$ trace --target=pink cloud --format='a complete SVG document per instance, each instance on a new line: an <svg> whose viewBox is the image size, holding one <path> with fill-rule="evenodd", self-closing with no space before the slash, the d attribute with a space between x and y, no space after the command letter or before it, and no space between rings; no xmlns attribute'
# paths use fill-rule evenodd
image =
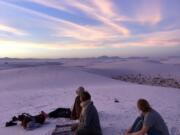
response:
<svg viewBox="0 0 180 135"><path fill-rule="evenodd" d="M170 46L168 47L173 46L180 45L180 39L146 39L141 41L129 43L126 43L131 46L137 46L148 47L163 46Z"/></svg>
<svg viewBox="0 0 180 135"><path fill-rule="evenodd" d="M22 36L23 35L27 35L27 33L22 30L21 30L17 28L12 27L4 24L0 24L0 31L11 33L17 35Z"/></svg>
<svg viewBox="0 0 180 135"><path fill-rule="evenodd" d="M151 0L149 1L145 0L141 2L137 8L135 17L135 21L136 21L142 24L156 25L157 24L163 19L162 12L162 0Z"/></svg>
<svg viewBox="0 0 180 135"><path fill-rule="evenodd" d="M160 46L165 47L163 46L169 47L176 46L180 45L180 40L179 36L180 34L180 30L171 30L173 31L168 31L156 32L148 34L139 35L135 35L127 38L126 41L123 41L117 42L114 44L112 44L112 47L118 48L131 46L144 47L153 47ZM136 41L131 41L131 39L136 39Z"/></svg>
<svg viewBox="0 0 180 135"><path fill-rule="evenodd" d="M53 8L61 10L65 10L65 11L73 13L73 11L71 7L73 7L79 10L83 11L83 12L91 17L95 17L93 18L96 19L100 21L105 24L107 28L108 27L121 34L126 36L130 34L130 30L122 25L120 24L116 24L114 20L125 18L121 16L122 15L117 14L116 8L113 2L108 0L104 0L96 1L98 0L93 0L86 2L81 1L77 0L67 0L63 2L58 2L55 0L47 1L49 0L28 0L30 1L47 6Z"/></svg>

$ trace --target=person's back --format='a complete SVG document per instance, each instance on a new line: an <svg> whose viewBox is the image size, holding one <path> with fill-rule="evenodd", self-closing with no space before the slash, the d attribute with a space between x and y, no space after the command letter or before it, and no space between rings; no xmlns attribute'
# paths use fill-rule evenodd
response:
<svg viewBox="0 0 180 135"><path fill-rule="evenodd" d="M80 121L79 123L75 134L78 135L102 135L100 123L98 113L96 109L91 100L91 98L90 94L86 91L82 93L81 98L81 102L82 100L81 105L82 109L80 117Z"/></svg>
<svg viewBox="0 0 180 135"><path fill-rule="evenodd" d="M141 116L137 117L137 118L134 122L132 126L129 128L125 134L126 135L132 134L133 135L146 135L144 134L153 135L169 135L169 133L168 128L161 115L153 109L152 108L149 103L146 99L139 99L137 103L137 107L140 112L141 112Z"/></svg>
<svg viewBox="0 0 180 135"><path fill-rule="evenodd" d="M160 132L161 135L169 135L169 132L167 127L166 124L161 116L158 112L153 109L151 111L146 114L145 113L143 125L148 126L146 127L150 127Z"/></svg>
<svg viewBox="0 0 180 135"><path fill-rule="evenodd" d="M97 110L93 104L93 102L90 102L85 111L83 118L80 119L81 123L81 125L85 128L87 128L93 131L94 132L98 133L96 134L101 134L101 130L99 118Z"/></svg>

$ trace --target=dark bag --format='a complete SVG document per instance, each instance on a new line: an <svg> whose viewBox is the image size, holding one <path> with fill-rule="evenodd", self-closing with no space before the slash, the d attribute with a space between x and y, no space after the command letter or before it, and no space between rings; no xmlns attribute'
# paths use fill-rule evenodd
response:
<svg viewBox="0 0 180 135"><path fill-rule="evenodd" d="M49 117L52 118L70 118L71 114L71 110L68 108L59 108L49 113Z"/></svg>

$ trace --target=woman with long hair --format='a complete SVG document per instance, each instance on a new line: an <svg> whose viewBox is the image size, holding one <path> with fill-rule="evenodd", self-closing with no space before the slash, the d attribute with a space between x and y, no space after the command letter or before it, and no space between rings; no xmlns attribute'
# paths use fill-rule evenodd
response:
<svg viewBox="0 0 180 135"><path fill-rule="evenodd" d="M135 121L133 125L129 128L125 134L126 135L146 135L144 134L153 135L169 135L169 132L165 122L164 121L161 115L150 106L149 102L145 99L139 99L137 102L137 107L141 114Z"/></svg>

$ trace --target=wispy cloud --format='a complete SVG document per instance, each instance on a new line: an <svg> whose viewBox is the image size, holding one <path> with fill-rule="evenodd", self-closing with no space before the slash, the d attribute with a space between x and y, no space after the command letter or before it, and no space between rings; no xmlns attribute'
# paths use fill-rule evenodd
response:
<svg viewBox="0 0 180 135"><path fill-rule="evenodd" d="M132 37L136 40L130 41L122 41L122 42L118 44L117 42L114 44L111 45L114 47L120 48L123 47L129 46L146 47L155 47L159 46L163 47L167 47L180 46L180 40L179 38L180 32L179 28L178 30L167 31L157 32L152 33L148 34L139 35Z"/></svg>
<svg viewBox="0 0 180 135"><path fill-rule="evenodd" d="M60 2L53 0L25 0L27 1L42 5L48 7L53 8L59 10L60 10L72 13L70 10L68 10L62 1Z"/></svg>
<svg viewBox="0 0 180 135"><path fill-rule="evenodd" d="M109 27L115 31L115 32L119 32L119 34L127 36L130 34L130 30L121 24L118 24L114 21L117 19L122 19L125 17L123 16L122 16L117 13L117 9L113 2L114 1L104 0L97 1L95 0L91 0L92 1L88 4L77 1L79 2L74 2L73 6L81 10L85 13L91 17L93 17L103 23L108 27Z"/></svg>
<svg viewBox="0 0 180 135"><path fill-rule="evenodd" d="M8 25L0 24L0 31L9 33L22 36L23 35L27 35L27 33L22 30L9 26Z"/></svg>
<svg viewBox="0 0 180 135"><path fill-rule="evenodd" d="M58 43L54 44L53 42L53 44L47 43L38 43L34 42L20 41L16 40L12 41L8 41L4 39L0 39L0 52L3 51L7 51L8 53L8 50L17 50L21 48L28 50L29 49L35 49L52 50L64 50L81 49L90 49L97 48L97 46L92 44L87 43L89 42L77 43Z"/></svg>
<svg viewBox="0 0 180 135"><path fill-rule="evenodd" d="M128 48L132 46L137 47L175 46L180 45L179 37L180 33L178 30L174 31L171 31L174 27L173 23L164 22L165 15L162 12L163 0L142 0L137 4L134 2L130 3L118 1L122 5L118 5L115 0L64 0L60 1L54 0L8 0L6 1L0 1L0 4L8 7L3 9L4 11L0 13L0 18L2 15L2 25L0 22L0 29L1 35L0 44L1 51L4 50L12 49L17 50L21 48L25 50L32 49L58 50L70 50L74 49L78 50L89 49L96 49L103 48L102 50L114 49L124 47ZM25 24L21 18L21 17L30 19ZM13 17L13 12L17 12L19 17ZM6 18L6 11L13 18ZM18 24L22 24L22 27L14 27ZM18 35L18 39L16 40L14 35ZM129 4L131 5L132 9L128 9ZM123 9L124 5L128 6ZM159 26L163 24L163 27Z"/></svg>
<svg viewBox="0 0 180 135"><path fill-rule="evenodd" d="M120 20L124 18L124 16L119 16L121 15L117 14L116 9L115 11L116 8L113 2L108 0L99 0L101 1L92 0L88 2L87 1L85 2L77 0L67 0L63 2L58 2L54 0L53 0L50 2L46 0L45 1L41 0L30 0L30 1L47 6L53 8L61 10L64 9L64 10L69 12L73 12L73 11L72 7L82 11L84 13L90 17L94 17L92 18L95 19L99 21L108 27L109 27L115 31L115 32L119 32L119 34L126 35L126 36L130 34L130 30L121 24L117 24L114 20L117 19L115 20L119 19Z"/></svg>
<svg viewBox="0 0 180 135"><path fill-rule="evenodd" d="M106 24L98 25L99 26L85 25L80 25L76 23L65 20L62 19L57 17L51 16L47 14L40 12L27 8L26 8L16 5L9 3L5 3L7 4L25 12L38 16L51 22L54 22L54 24L50 26L46 26L55 31L54 32L53 35L54 35L58 37L68 37L73 39L78 40L82 42L87 41L89 41L89 44L91 44L95 42L105 42L103 41L117 36L123 32L124 34L128 34L130 32L126 29L121 27L114 23L110 21L110 18L108 19L98 15L94 10L94 12L93 14L95 15L104 22L106 22ZM91 13L90 10L93 10L92 8L82 4L83 3L74 3L73 6L78 7L76 8L84 10L88 13ZM37 2L41 2L43 1L39 1ZM51 2L54 4L56 3ZM46 3L47 5L49 4L47 3ZM42 22L43 24L43 19ZM118 32L120 31L121 33ZM84 8L85 6L85 10ZM107 25L108 23L108 27Z"/></svg>
<svg viewBox="0 0 180 135"><path fill-rule="evenodd" d="M169 47L176 46L180 44L180 39L160 39L148 38L150 39L145 39L141 41L129 43L126 43L131 46L147 47L154 47L159 46L166 47L164 46Z"/></svg>
<svg viewBox="0 0 180 135"><path fill-rule="evenodd" d="M136 14L135 17L135 21L136 21L142 24L155 25L159 23L161 21L162 21L163 18L162 13L162 0L149 0L151 1L143 0L145 1L141 1L136 9L135 14Z"/></svg>

